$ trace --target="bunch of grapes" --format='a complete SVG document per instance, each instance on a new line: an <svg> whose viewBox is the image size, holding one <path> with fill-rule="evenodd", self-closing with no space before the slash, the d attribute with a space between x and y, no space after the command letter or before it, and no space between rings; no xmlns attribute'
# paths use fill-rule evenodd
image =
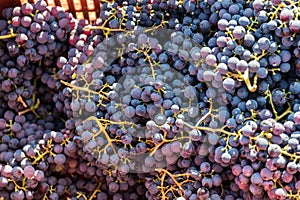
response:
<svg viewBox="0 0 300 200"><path fill-rule="evenodd" d="M60 7L49 7L44 0L38 0L35 4L26 3L18 7L4 9L0 24L0 199L20 200L25 199L112 200L202 200L299 199L300 191L300 47L300 2L292 0L226 0L222 1L180 0L137 0L102 2L100 15L92 24L84 19L78 20Z"/></svg>

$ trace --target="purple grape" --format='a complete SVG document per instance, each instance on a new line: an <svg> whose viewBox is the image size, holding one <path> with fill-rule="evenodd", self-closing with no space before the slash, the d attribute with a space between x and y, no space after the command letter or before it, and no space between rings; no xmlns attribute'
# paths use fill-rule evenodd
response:
<svg viewBox="0 0 300 200"><path fill-rule="evenodd" d="M31 32L36 33L40 32L41 30L41 25L39 23L35 22L33 22L30 26L30 28Z"/></svg>
<svg viewBox="0 0 300 200"><path fill-rule="evenodd" d="M35 170L34 167L30 166L25 166L24 169L24 176L30 179L30 178L34 177Z"/></svg>
<svg viewBox="0 0 300 200"><path fill-rule="evenodd" d="M39 33L38 32L36 40L41 44L45 44L48 40L48 32L45 32L43 31Z"/></svg>

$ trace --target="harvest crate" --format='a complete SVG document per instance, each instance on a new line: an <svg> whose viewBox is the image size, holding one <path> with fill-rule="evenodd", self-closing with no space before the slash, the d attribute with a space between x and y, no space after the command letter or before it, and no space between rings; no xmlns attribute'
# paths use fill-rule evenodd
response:
<svg viewBox="0 0 300 200"><path fill-rule="evenodd" d="M88 19L89 21L93 21L99 16L100 10L100 0L95 0L97 1L91 0L45 0L48 4L50 6L60 6L65 8L65 10L70 12L78 19ZM18 6L22 4L23 3L33 3L37 1L38 0L1 0L0 7L0 11L1 13L4 8Z"/></svg>

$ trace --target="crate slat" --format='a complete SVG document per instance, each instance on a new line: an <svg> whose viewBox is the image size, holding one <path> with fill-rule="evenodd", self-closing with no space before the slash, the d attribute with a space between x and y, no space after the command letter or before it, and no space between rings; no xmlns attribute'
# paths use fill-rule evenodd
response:
<svg viewBox="0 0 300 200"><path fill-rule="evenodd" d="M0 7L0 13L1 11L0 15L4 9L10 7L15 7L20 5L20 0L1 0Z"/></svg>
<svg viewBox="0 0 300 200"><path fill-rule="evenodd" d="M64 7L67 11L72 13L74 17L78 18L79 19L83 19L83 18L87 19L91 22L95 20L99 15L100 14L101 4L99 0L46 0L49 6L59 6ZM0 11L2 14L2 10L6 8L11 7L19 6L23 3L33 3L39 0L0 0L1 1L0 6Z"/></svg>
<svg viewBox="0 0 300 200"><path fill-rule="evenodd" d="M48 5L54 7L55 5L55 4L54 0L47 0Z"/></svg>

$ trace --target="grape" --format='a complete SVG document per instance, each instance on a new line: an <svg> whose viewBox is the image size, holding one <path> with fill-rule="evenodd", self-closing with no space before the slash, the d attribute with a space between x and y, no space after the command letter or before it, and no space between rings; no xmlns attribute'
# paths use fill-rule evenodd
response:
<svg viewBox="0 0 300 200"><path fill-rule="evenodd" d="M181 60L179 59L175 61L174 65L175 69L179 70L183 70L181 69L185 68L185 63Z"/></svg>
<svg viewBox="0 0 300 200"><path fill-rule="evenodd" d="M249 17L243 16L239 18L238 21L238 22L241 26L246 27L249 25L250 25L250 20L247 18Z"/></svg>
<svg viewBox="0 0 300 200"><path fill-rule="evenodd" d="M238 164L234 164L236 165L233 165L232 169L232 173L236 176L239 176L242 172L242 167Z"/></svg>
<svg viewBox="0 0 300 200"><path fill-rule="evenodd" d="M259 69L258 67L257 73L258 77L262 79L266 78L268 74L268 72L266 68L260 67Z"/></svg>
<svg viewBox="0 0 300 200"><path fill-rule="evenodd" d="M268 60L270 64L274 67L276 67L280 65L281 61L281 57L279 55L275 54L271 55L273 56L270 56Z"/></svg>
<svg viewBox="0 0 300 200"><path fill-rule="evenodd" d="M81 135L82 139L85 141L87 141L91 139L92 137L92 133L89 131L84 131Z"/></svg>
<svg viewBox="0 0 300 200"><path fill-rule="evenodd" d="M292 82L289 87L289 91L293 94L299 94L300 90L299 92L298 86L300 86L300 84L297 82Z"/></svg>
<svg viewBox="0 0 300 200"><path fill-rule="evenodd" d="M184 96L187 98L192 99L190 98L195 98L196 96L196 92L195 88L191 86L187 86L184 90Z"/></svg>
<svg viewBox="0 0 300 200"><path fill-rule="evenodd" d="M203 47L202 49L201 47L200 54L202 58L206 58L208 55L212 53L211 49L208 47Z"/></svg>
<svg viewBox="0 0 300 200"><path fill-rule="evenodd" d="M236 66L239 61L239 59L235 57L230 57L227 62L229 68L232 69L236 69Z"/></svg>
<svg viewBox="0 0 300 200"><path fill-rule="evenodd" d="M247 177L251 177L254 171L252 167L248 165L247 165L243 167L242 171L243 175L245 175Z"/></svg>
<svg viewBox="0 0 300 200"><path fill-rule="evenodd" d="M283 22L290 21L293 17L293 13L290 9L286 8L284 8L280 13L280 20L285 21Z"/></svg>
<svg viewBox="0 0 300 200"><path fill-rule="evenodd" d="M288 174L292 174L291 175L296 173L297 171L297 167L296 163L292 162L289 162L287 165L287 169L286 169Z"/></svg>
<svg viewBox="0 0 300 200"><path fill-rule="evenodd" d="M203 199L205 199L209 197L209 192L207 188L203 187L201 189L200 187L197 191L197 194L198 198Z"/></svg>
<svg viewBox="0 0 300 200"><path fill-rule="evenodd" d="M205 58L206 65L207 64L211 66L214 66L216 64L217 60L216 56L212 54L208 54Z"/></svg>
<svg viewBox="0 0 300 200"><path fill-rule="evenodd" d="M238 39L242 39L245 35L246 31L244 27L240 26L236 26L235 28L234 26L234 29L232 33L235 38Z"/></svg>
<svg viewBox="0 0 300 200"><path fill-rule="evenodd" d="M148 37L146 34L140 34L138 37L138 43L141 44L146 44Z"/></svg>
<svg viewBox="0 0 300 200"><path fill-rule="evenodd" d="M92 60L92 65L97 69L101 69L104 65L104 61L102 57L97 57Z"/></svg>
<svg viewBox="0 0 300 200"><path fill-rule="evenodd" d="M114 193L118 191L119 189L119 185L117 183L113 182L109 184L109 190Z"/></svg>
<svg viewBox="0 0 300 200"><path fill-rule="evenodd" d="M4 177L0 177L0 186L3 187L7 187L8 183L8 179Z"/></svg>
<svg viewBox="0 0 300 200"><path fill-rule="evenodd" d="M141 154L146 152L147 148L146 150L146 146L145 143L141 142L136 145L136 149L137 153L141 153Z"/></svg>
<svg viewBox="0 0 300 200"><path fill-rule="evenodd" d="M25 27L30 27L32 20L29 16L25 16L21 18L21 25Z"/></svg>
<svg viewBox="0 0 300 200"><path fill-rule="evenodd" d="M257 146L259 150L266 150L268 146L268 141L264 138L258 138L258 140L256 140L256 146Z"/></svg>
<svg viewBox="0 0 300 200"><path fill-rule="evenodd" d="M291 67L289 63L281 63L280 66L280 71L284 73L286 73L290 71Z"/></svg>
<svg viewBox="0 0 300 200"><path fill-rule="evenodd" d="M39 43L44 44L47 42L48 38L48 33L44 31L42 31L38 33L36 38Z"/></svg>
<svg viewBox="0 0 300 200"><path fill-rule="evenodd" d="M220 19L217 24L218 24L218 28L223 31L226 29L228 25L228 21L225 19Z"/></svg>
<svg viewBox="0 0 300 200"><path fill-rule="evenodd" d="M19 191L12 192L10 196L10 198L16 200L20 200L25 198L24 192L21 190L17 190Z"/></svg>
<svg viewBox="0 0 300 200"><path fill-rule="evenodd" d="M283 188L279 188L275 190L275 193L278 198L282 199L286 198L287 194L287 191Z"/></svg>
<svg viewBox="0 0 300 200"><path fill-rule="evenodd" d="M162 105L164 109L170 109L173 103L171 100L168 99L163 101L163 105Z"/></svg>
<svg viewBox="0 0 300 200"><path fill-rule="evenodd" d="M248 89L244 87L242 87L238 89L237 93L238 97L241 97L239 98L243 99L247 98L248 94ZM257 103L253 100L248 100L246 103L246 108L249 110L258 108L257 107Z"/></svg>
<svg viewBox="0 0 300 200"><path fill-rule="evenodd" d="M229 163L231 159L231 155L227 152L224 152L221 157L222 161L225 163Z"/></svg>
<svg viewBox="0 0 300 200"><path fill-rule="evenodd" d="M126 116L126 117L133 118L135 115L135 111L134 107L130 106L127 106L124 110L124 112Z"/></svg>
<svg viewBox="0 0 300 200"><path fill-rule="evenodd" d="M31 166L26 166L24 169L24 176L28 178L29 178L33 177L35 173L35 169Z"/></svg>
<svg viewBox="0 0 300 200"><path fill-rule="evenodd" d="M139 99L140 98L142 93L142 89L140 88L133 88L131 91L131 96L134 98Z"/></svg>
<svg viewBox="0 0 300 200"><path fill-rule="evenodd" d="M160 100L161 100L161 95L158 93L155 92L151 93L151 99L156 102Z"/></svg>
<svg viewBox="0 0 300 200"><path fill-rule="evenodd" d="M258 45L260 49L264 50L268 50L270 46L270 40L267 38L263 37L258 40Z"/></svg>
<svg viewBox="0 0 300 200"><path fill-rule="evenodd" d="M227 118L226 125L228 128L236 128L237 124L235 120L236 119L230 118L228 120Z"/></svg>
<svg viewBox="0 0 300 200"><path fill-rule="evenodd" d="M201 33L197 33L195 34L194 34L192 39L197 43L199 43L203 42L204 37L203 36Z"/></svg>
<svg viewBox="0 0 300 200"><path fill-rule="evenodd" d="M171 151L175 153L179 153L181 151L182 147L182 143L178 142L179 141L175 141L171 143L170 147Z"/></svg>
<svg viewBox="0 0 300 200"><path fill-rule="evenodd" d="M206 162L202 162L204 163L201 163L200 168L201 172L206 173L210 172L211 168L211 167L210 163Z"/></svg>
<svg viewBox="0 0 300 200"><path fill-rule="evenodd" d="M136 111L136 115L140 116L144 116L146 113L146 107L142 105L137 105L136 108L135 113Z"/></svg>
<svg viewBox="0 0 300 200"><path fill-rule="evenodd" d="M34 179L38 181L40 181L44 180L45 176L43 171L39 170L36 170L34 175Z"/></svg>
<svg viewBox="0 0 300 200"><path fill-rule="evenodd" d="M235 85L235 83L233 79L231 78L226 78L223 82L223 86L225 90L229 91L234 89Z"/></svg>
<svg viewBox="0 0 300 200"><path fill-rule="evenodd" d="M202 185L207 188L211 188L213 185L213 180L211 178L205 177L202 179Z"/></svg>
<svg viewBox="0 0 300 200"><path fill-rule="evenodd" d="M57 154L54 159L54 162L59 165L61 165L65 163L66 159L64 154Z"/></svg>
<svg viewBox="0 0 300 200"><path fill-rule="evenodd" d="M35 22L34 22L30 25L30 29L33 33L37 33L41 31L41 27L39 23Z"/></svg>
<svg viewBox="0 0 300 200"><path fill-rule="evenodd" d="M272 97L273 101L275 104L276 105L281 106L286 103L286 98L285 100L284 94L280 89L276 89L272 91Z"/></svg>
<svg viewBox="0 0 300 200"><path fill-rule="evenodd" d="M95 112L97 108L95 103L92 101L88 101L85 105L85 109L89 112Z"/></svg>
<svg viewBox="0 0 300 200"><path fill-rule="evenodd" d="M236 65L236 69L241 72L247 71L246 70L248 67L248 63L246 61L242 60L241 60L237 62Z"/></svg>
<svg viewBox="0 0 300 200"><path fill-rule="evenodd" d="M224 63L219 63L217 67L219 73L223 75L227 73L228 72L228 68L226 64Z"/></svg>
<svg viewBox="0 0 300 200"><path fill-rule="evenodd" d="M290 30L295 33L298 33L300 30L300 24L298 20L290 20L289 25Z"/></svg>

